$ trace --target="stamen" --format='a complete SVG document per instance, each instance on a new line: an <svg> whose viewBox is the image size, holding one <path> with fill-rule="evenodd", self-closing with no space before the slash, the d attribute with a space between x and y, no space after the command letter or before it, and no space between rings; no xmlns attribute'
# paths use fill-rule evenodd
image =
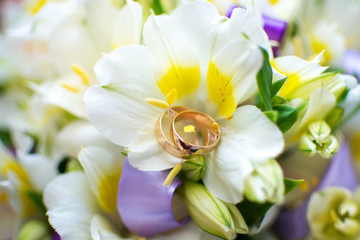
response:
<svg viewBox="0 0 360 240"><path fill-rule="evenodd" d="M184 127L184 132L187 133L194 133L195 131L195 126L193 125L188 125Z"/></svg>
<svg viewBox="0 0 360 240"><path fill-rule="evenodd" d="M167 104L170 106L176 101L177 95L177 91L178 90L174 89L172 90L167 94L166 99Z"/></svg>
<svg viewBox="0 0 360 240"><path fill-rule="evenodd" d="M74 64L73 66L72 64L72 68L78 76L80 76L81 79L83 83L87 86L91 85L90 84L89 76L86 73L83 69L78 66Z"/></svg>
<svg viewBox="0 0 360 240"><path fill-rule="evenodd" d="M216 122L212 124L212 128L215 132L219 131L220 128L218 124Z"/></svg>
<svg viewBox="0 0 360 240"><path fill-rule="evenodd" d="M0 193L0 203L7 203L9 201L9 197L8 194L4 193L6 192L1 192L3 193Z"/></svg>
<svg viewBox="0 0 360 240"><path fill-rule="evenodd" d="M178 164L171 170L166 179L164 183L164 186L168 186L177 175L180 171L182 169L182 165L180 163Z"/></svg>
<svg viewBox="0 0 360 240"><path fill-rule="evenodd" d="M311 185L314 187L317 186L317 185L319 181L318 177L313 177L311 181Z"/></svg>
<svg viewBox="0 0 360 240"><path fill-rule="evenodd" d="M338 217L335 211L333 210L330 211L330 216L333 222L337 222L338 221Z"/></svg>
<svg viewBox="0 0 360 240"><path fill-rule="evenodd" d="M234 116L232 115L230 116L229 116L226 118L228 121L232 119Z"/></svg>
<svg viewBox="0 0 360 240"><path fill-rule="evenodd" d="M309 187L307 181L306 180L302 182L299 186L300 191L305 192L309 189Z"/></svg>
<svg viewBox="0 0 360 240"><path fill-rule="evenodd" d="M162 100L153 98L146 98L145 101L150 104L156 107L164 109L170 108L169 107L168 103Z"/></svg>
<svg viewBox="0 0 360 240"><path fill-rule="evenodd" d="M60 85L66 89L73 92L78 93L79 91L80 90L75 87L69 85L65 83L61 83Z"/></svg>

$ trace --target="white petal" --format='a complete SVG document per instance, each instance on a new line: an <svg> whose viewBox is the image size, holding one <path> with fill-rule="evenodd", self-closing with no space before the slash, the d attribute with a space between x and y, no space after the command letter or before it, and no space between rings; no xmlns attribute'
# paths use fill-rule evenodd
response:
<svg viewBox="0 0 360 240"><path fill-rule="evenodd" d="M328 113L334 108L336 104L336 100L333 94L328 90L324 88L318 88L320 89L315 89L311 94L309 100L308 106L306 112L299 125L298 132L298 133L302 133L302 132L307 126L307 125L313 121L324 120Z"/></svg>
<svg viewBox="0 0 360 240"><path fill-rule="evenodd" d="M200 67L198 57L195 47L189 43L186 37L168 16L163 15L161 16L150 16L144 26L144 40L151 54L151 62L155 78L161 91L165 95L173 89L177 89L177 99L181 99L184 95L189 95L196 91L200 82Z"/></svg>
<svg viewBox="0 0 360 240"><path fill-rule="evenodd" d="M109 221L101 215L97 214L92 218L91 225L91 235L93 240L121 240L125 238L121 238Z"/></svg>
<svg viewBox="0 0 360 240"><path fill-rule="evenodd" d="M172 15L171 18L174 22L185 35L191 44L197 46L196 49L200 48L203 43L204 42L209 40L206 37L208 33L221 18L217 10L214 5L208 2L204 1L196 1L184 5L176 10Z"/></svg>
<svg viewBox="0 0 360 240"><path fill-rule="evenodd" d="M133 140L131 142L128 149L128 155L130 164L134 167L140 170L151 171L157 171L171 168L180 163L180 159L172 156L165 151L163 149L158 142L155 135L155 128L154 124L152 124L140 130Z"/></svg>
<svg viewBox="0 0 360 240"><path fill-rule="evenodd" d="M57 140L62 151L71 156L76 158L82 146L86 147L89 146L97 146L110 149L119 147L113 144L106 138L97 131L94 126L87 121L78 120L70 123L65 126L59 133L57 137Z"/></svg>
<svg viewBox="0 0 360 240"><path fill-rule="evenodd" d="M221 49L212 59L210 63L207 75L207 87L210 100L217 104L219 114L225 117L231 116L238 104L243 102L253 95L257 88L256 76L263 62L263 58L258 46L245 39L231 42Z"/></svg>
<svg viewBox="0 0 360 240"><path fill-rule="evenodd" d="M87 74L93 74L92 69L96 62L101 56L99 51L91 40L83 24L84 17L74 14L69 17L57 28L56 32L50 40L50 50L53 55L53 59L55 60L55 66L63 73L72 73L72 65L75 64L86 70Z"/></svg>
<svg viewBox="0 0 360 240"><path fill-rule="evenodd" d="M319 61L321 60L323 53L321 53L311 61L307 61L302 59L295 56L287 56L275 58L272 63L274 68L279 72L286 75L296 74L302 81L311 79L317 77L323 72L327 69L327 67L323 67L319 65Z"/></svg>
<svg viewBox="0 0 360 240"><path fill-rule="evenodd" d="M93 43L97 48L99 52L103 51L107 52L111 50L111 39L112 33L114 26L114 21L119 13L119 9L111 3L111 1L106 0L102 1L84 0L84 11L85 9L83 20L86 23L82 26L88 31L88 38L92 40Z"/></svg>
<svg viewBox="0 0 360 240"><path fill-rule="evenodd" d="M93 215L100 211L95 198L91 191L84 173L76 172L73 172L64 174L57 177L49 183L44 192L44 202L48 210L47 214L49 217L49 222L59 234L63 240L86 240L91 239L90 230L90 225Z"/></svg>
<svg viewBox="0 0 360 240"><path fill-rule="evenodd" d="M210 155L210 159L208 159L203 179L206 186L212 193L226 202L237 203L243 198L243 182L246 176L250 174L253 169L252 162L262 162L270 158L274 158L283 151L284 141L281 132L274 123L271 122L260 110L253 106L244 106L237 109L234 113L234 118L230 120L228 129L223 130L220 142L214 152Z"/></svg>
<svg viewBox="0 0 360 240"><path fill-rule="evenodd" d="M163 94L160 91L156 83L150 66L150 62L148 50L142 46L123 46L106 55L98 61L95 67L95 72L100 85L105 85L113 83L117 84L127 92L135 97L139 99L150 98L164 98Z"/></svg>
<svg viewBox="0 0 360 240"><path fill-rule="evenodd" d="M143 20L143 11L141 6L139 3L132 1L127 1L126 5L121 9L118 15L114 24L114 27L112 39L112 47L125 45L126 44L139 44L141 39Z"/></svg>
<svg viewBox="0 0 360 240"><path fill-rule="evenodd" d="M92 123L97 129L114 143L124 146L128 146L130 142L141 128L153 121L161 114L162 110L154 107L146 103L144 99L140 100L137 98L145 96L136 96L137 92L126 91L126 89L114 89L104 88L100 86L91 87L86 93L84 99L86 106L87 112Z"/></svg>
<svg viewBox="0 0 360 240"><path fill-rule="evenodd" d="M86 175L90 186L94 194L97 198L99 203L103 208L106 212L110 213L116 210L116 203L119 181L121 173L122 165L125 157L121 155L120 151L115 154L113 154L105 149L98 147L90 146L86 148L82 148L79 154L78 158L81 164L84 169Z"/></svg>
<svg viewBox="0 0 360 240"><path fill-rule="evenodd" d="M21 165L27 173L30 173L28 175L32 183L37 190L43 190L47 184L49 182L54 178L55 178L57 172L55 164L49 159L39 154L27 154L20 151L16 152L21 163Z"/></svg>
<svg viewBox="0 0 360 240"><path fill-rule="evenodd" d="M229 39L238 39L240 35L245 34L250 40L252 42L264 48L268 51L270 57L272 52L270 45L267 34L265 32L262 27L257 20L253 12L249 10L245 10L240 8L237 8L233 10L230 20L229 18L229 24L227 32Z"/></svg>

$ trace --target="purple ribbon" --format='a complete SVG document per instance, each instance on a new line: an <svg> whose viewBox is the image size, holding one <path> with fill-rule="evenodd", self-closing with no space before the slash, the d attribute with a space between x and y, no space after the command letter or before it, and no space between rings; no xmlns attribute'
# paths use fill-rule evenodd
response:
<svg viewBox="0 0 360 240"><path fill-rule="evenodd" d="M360 51L350 50L346 52L343 59L343 68L345 69L346 73L354 75L356 75L359 79L360 75Z"/></svg>
<svg viewBox="0 0 360 240"><path fill-rule="evenodd" d="M275 41L279 43L279 46L282 42L285 32L287 25L287 23L286 22L279 19L278 19L263 15L264 27L264 29L268 36L270 40L271 40ZM274 55L274 57L276 57L278 53L279 47L273 47L272 48Z"/></svg>
<svg viewBox="0 0 360 240"><path fill-rule="evenodd" d="M172 198L176 188L182 184L179 178L175 177L173 181L168 186L164 187L164 182L169 172L168 170L160 171L140 171L130 165L128 159L126 159L123 168L118 190L117 203L118 210L125 225L132 231L142 236L146 237L165 232L179 227L186 223L190 218L186 218L180 222L174 219L171 206L172 202Z"/></svg>
<svg viewBox="0 0 360 240"><path fill-rule="evenodd" d="M263 27L270 40L275 41L279 43L279 45L281 44L286 30L287 24L285 21L264 15L262 17L264 22L264 26ZM229 8L226 15L229 19L230 18L234 9L240 7L234 5ZM274 56L275 58L278 54L279 47L272 47L272 48Z"/></svg>
<svg viewBox="0 0 360 240"><path fill-rule="evenodd" d="M53 231L52 239L55 240L61 240L61 238L59 234L55 231Z"/></svg>
<svg viewBox="0 0 360 240"><path fill-rule="evenodd" d="M324 177L320 183L317 187L315 191L317 191L330 186L337 186L344 187L352 191L356 189L358 182L356 175L353 168L352 160L348 144L344 143L339 152L332 159L329 166L327 171ZM310 231L306 216L307 207L309 202L308 198L302 205L295 209L289 210L282 210L274 226L275 231L282 237L286 239L302 239L309 234L309 230Z"/></svg>

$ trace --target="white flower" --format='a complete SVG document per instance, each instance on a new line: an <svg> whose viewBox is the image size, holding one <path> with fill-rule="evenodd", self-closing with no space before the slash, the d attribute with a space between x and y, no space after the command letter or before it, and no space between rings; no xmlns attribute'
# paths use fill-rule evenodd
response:
<svg viewBox="0 0 360 240"><path fill-rule="evenodd" d="M243 9L236 9L230 19L220 16L215 7L207 2L198 1L193 3L186 4L177 10L170 16L151 16L145 24L143 33L145 46L128 46L122 47L105 56L96 64L95 71L100 85L90 88L85 95L85 102L90 119L97 129L114 143L127 147L129 160L132 165L141 170L161 170L175 167L184 160L172 156L161 147L155 135L155 126L160 116L166 110L158 107L169 107L171 112L171 106L183 106L215 119L220 126L228 125L227 129L221 129L221 138L214 151L206 156L206 167L203 180L207 188L215 195L225 201L236 203L243 199L243 179L253 171L252 162L263 162L278 155L282 150L284 144L281 133L275 125L254 106L237 107L256 92L256 75L262 64L262 55L257 45L270 49L266 35L253 17Z"/></svg>

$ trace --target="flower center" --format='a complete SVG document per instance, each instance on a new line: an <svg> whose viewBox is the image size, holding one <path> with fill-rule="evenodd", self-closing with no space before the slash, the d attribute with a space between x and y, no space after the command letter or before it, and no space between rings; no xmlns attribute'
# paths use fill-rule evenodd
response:
<svg viewBox="0 0 360 240"><path fill-rule="evenodd" d="M176 106L167 109L159 118L155 130L156 136L159 143L165 151L174 156L179 158L186 159L194 155L205 155L215 148L220 138L220 130L219 126L211 117L204 113L192 110L182 106Z"/></svg>

